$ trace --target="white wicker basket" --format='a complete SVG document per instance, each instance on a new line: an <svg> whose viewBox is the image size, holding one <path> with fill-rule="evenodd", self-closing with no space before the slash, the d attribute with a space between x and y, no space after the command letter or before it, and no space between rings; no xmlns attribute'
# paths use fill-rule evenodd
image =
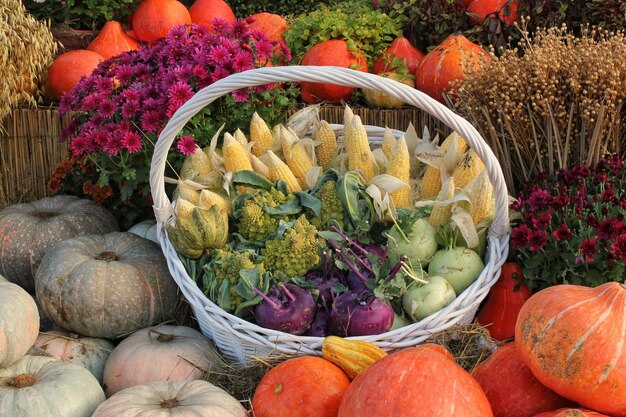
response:
<svg viewBox="0 0 626 417"><path fill-rule="evenodd" d="M226 358L234 363L248 363L253 356L261 357L276 351L291 354L321 354L322 337L296 336L258 326L228 313L206 298L202 291L188 275L167 237L163 224L171 223L174 219L173 207L165 192L164 177L167 155L176 136L193 116L214 100L237 89L277 82L330 82L341 85L378 90L396 97L432 115L463 136L484 162L494 188L495 202L495 217L489 231L485 267L477 280L447 307L419 322L383 334L353 338L370 342L388 351L417 345L433 334L444 330L456 324L471 322L479 305L499 276L500 267L504 263L508 253L509 231L507 190L501 168L492 151L471 124L422 92L398 82L372 74L336 67L300 66L286 66L251 70L229 76L199 91L175 113L159 136L151 164L150 182L157 222L157 235L172 275L191 305L203 333L213 339Z"/></svg>

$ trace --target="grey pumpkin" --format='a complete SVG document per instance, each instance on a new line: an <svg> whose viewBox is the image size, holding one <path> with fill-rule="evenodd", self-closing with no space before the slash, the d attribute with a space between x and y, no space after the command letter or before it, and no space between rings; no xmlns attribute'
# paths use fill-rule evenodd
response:
<svg viewBox="0 0 626 417"><path fill-rule="evenodd" d="M109 234L81 236L60 242L48 251L42 260L35 278L36 295L43 311L54 322L63 328L85 336L113 339L146 327L172 319L180 301L178 286L170 275L165 257L156 243L128 232L114 232Z"/></svg>
<svg viewBox="0 0 626 417"><path fill-rule="evenodd" d="M107 233L119 230L116 220L107 210L97 205L93 201L72 196L62 196L47 197L31 203L14 204L0 211L0 275L24 288L30 293L34 292L34 276L41 260L47 250L58 242L81 235Z"/></svg>

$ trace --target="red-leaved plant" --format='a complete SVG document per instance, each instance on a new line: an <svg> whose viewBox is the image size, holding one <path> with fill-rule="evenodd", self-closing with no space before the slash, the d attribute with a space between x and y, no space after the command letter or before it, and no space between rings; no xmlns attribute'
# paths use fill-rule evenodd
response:
<svg viewBox="0 0 626 417"><path fill-rule="evenodd" d="M511 237L512 246L517 249L518 259L524 270L524 280L534 291L558 284L569 284L595 286L611 281L624 281L626 268L626 227L624 217L626 213L626 181L623 174L626 167L626 162L617 156L601 159L595 167L575 166L570 169L560 171L553 175L541 174L525 189L510 207L521 214L521 223L513 227Z"/></svg>
<svg viewBox="0 0 626 417"><path fill-rule="evenodd" d="M72 112L73 120L63 135L69 140L71 154L68 160L62 162L49 182L50 190L90 197L114 211L125 226L129 226L139 219L150 215L151 209L149 182L149 169L154 146L160 132L174 113L199 90L228 75L269 64L276 58L288 61L291 55L284 45L270 40L259 31L250 30L245 19L231 24L216 18L213 32L200 25L183 26L175 28L164 38L151 45L143 46L140 50L127 52L103 61L90 76L83 78L73 90L62 98L59 110L61 114ZM168 160L175 170L179 169L184 156L193 152L197 146L205 147L214 133L222 123L226 123L226 131L245 130L255 110L270 124L282 122L288 111L296 105L297 89L290 86L277 86L272 84L238 90L210 104L188 122L175 143L176 149L168 154Z"/></svg>

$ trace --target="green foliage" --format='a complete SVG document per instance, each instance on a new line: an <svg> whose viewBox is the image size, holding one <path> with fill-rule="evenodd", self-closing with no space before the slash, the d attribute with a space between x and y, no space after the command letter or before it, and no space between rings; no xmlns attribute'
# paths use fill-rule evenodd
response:
<svg viewBox="0 0 626 417"><path fill-rule="evenodd" d="M139 3L139 0L47 0L41 1L29 0L25 0L24 3L28 11L35 17L42 20L46 19L50 19L52 24L66 24L75 29L98 30L108 21L113 20L124 22L127 17L131 14Z"/></svg>
<svg viewBox="0 0 626 417"><path fill-rule="evenodd" d="M394 18L380 10L373 10L369 1L361 0L351 0L336 6L321 5L319 9L311 12L302 14L291 20L290 25L285 34L286 41L296 62L300 60L309 48L321 42L331 39L342 39L347 41L349 50L362 52L370 65L377 56L383 52L394 38L401 34L403 23L402 19Z"/></svg>
<svg viewBox="0 0 626 417"><path fill-rule="evenodd" d="M243 18L259 12L266 12L278 14L283 16L296 15L313 11L321 4L340 4L339 0L324 0L320 1L312 0L281 0L257 2L253 2L245 0L229 0L228 3L231 7L233 11L238 18Z"/></svg>

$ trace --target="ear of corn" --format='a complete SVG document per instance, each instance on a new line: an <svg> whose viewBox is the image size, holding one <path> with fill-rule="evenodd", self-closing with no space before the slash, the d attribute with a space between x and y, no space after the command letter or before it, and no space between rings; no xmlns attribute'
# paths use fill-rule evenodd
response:
<svg viewBox="0 0 626 417"><path fill-rule="evenodd" d="M199 175L205 175L211 172L213 167L209 158L201 148L197 147L194 153L186 157L181 168L180 175L182 179L193 179Z"/></svg>
<svg viewBox="0 0 626 417"><path fill-rule="evenodd" d="M427 220L436 231L441 225L445 225L449 223L452 215L452 203L442 205L433 205L431 213ZM440 192L437 197L436 201L441 202L445 201L453 197L455 192L455 185L453 177L449 177L444 183Z"/></svg>
<svg viewBox="0 0 626 417"><path fill-rule="evenodd" d="M195 205L197 205L199 201L199 193L198 189L191 186L183 181L179 181L177 188L173 194L174 198L178 198L183 199Z"/></svg>
<svg viewBox="0 0 626 417"><path fill-rule="evenodd" d="M375 362L388 354L380 348L370 343L363 341L345 339L337 336L327 336L322 345L322 354L324 359L328 360L343 369L351 380Z"/></svg>
<svg viewBox="0 0 626 417"><path fill-rule="evenodd" d="M269 178L269 170L266 164L256 156L252 153L250 156L252 166L255 172L259 173L267 178Z"/></svg>
<svg viewBox="0 0 626 417"><path fill-rule="evenodd" d="M455 186L458 188L463 188L471 181L477 177L480 172L484 169L484 164L474 150L470 148L465 157L457 167L452 174L455 179Z"/></svg>
<svg viewBox="0 0 626 417"><path fill-rule="evenodd" d="M386 173L397 178L406 183L409 184L410 178L410 157L408 147L404 136L397 141L388 164ZM409 186L407 186L391 193L391 197L396 208L406 208L411 206L411 190Z"/></svg>
<svg viewBox="0 0 626 417"><path fill-rule="evenodd" d="M267 164L269 177L270 181L282 180L285 181L290 192L303 191L298 181L288 165L284 162L270 150L267 153Z"/></svg>
<svg viewBox="0 0 626 417"><path fill-rule="evenodd" d="M293 132L282 126L281 131L281 143L284 157L287 164L303 189L308 188L307 186L306 177L308 172L313 166L313 162L311 157L304 146L295 135Z"/></svg>
<svg viewBox="0 0 626 417"><path fill-rule="evenodd" d="M222 149L224 164L226 171L234 173L244 170L252 170L250 159L244 147L239 142L235 140L231 134L225 132L224 137L224 141Z"/></svg>
<svg viewBox="0 0 626 417"><path fill-rule="evenodd" d="M422 191L420 197L422 199L430 199L437 196L442 187L441 176L441 172L439 168L428 165L423 175L421 186ZM466 141L456 132L454 132L448 136L441 145L439 149L445 155L448 151L449 148L452 143L456 143L456 155L462 156L467 151L468 147Z"/></svg>
<svg viewBox="0 0 626 417"><path fill-rule="evenodd" d="M350 171L355 171L360 172L366 182L368 182L375 176L375 161L369 143L367 134L359 116L353 116L351 120L350 128L345 131L345 147L348 154L348 166Z"/></svg>
<svg viewBox="0 0 626 417"><path fill-rule="evenodd" d="M226 213L231 214L232 212L232 205L230 200L219 194L215 192L208 189L204 189L200 192L199 199L199 205L206 208L209 208L214 205L225 211Z"/></svg>
<svg viewBox="0 0 626 417"><path fill-rule="evenodd" d="M472 217L474 224L477 225L488 215L493 211L494 200L493 199L493 188L488 176L486 169L483 169L478 175L474 181L470 191L470 209L469 211Z"/></svg>
<svg viewBox="0 0 626 417"><path fill-rule="evenodd" d="M392 155L397 141L390 128L386 128L383 138L382 146L382 150L384 154L387 158L387 160L391 160Z"/></svg>
<svg viewBox="0 0 626 417"><path fill-rule="evenodd" d="M237 129L234 133L233 135L234 139L238 142L239 142L245 149L248 144L248 140L243 132L239 129Z"/></svg>
<svg viewBox="0 0 626 417"><path fill-rule="evenodd" d="M264 120L255 112L252 117L250 125L250 141L255 143L252 148L252 152L255 156L259 156L265 153L267 150L272 148L274 140L272 132Z"/></svg>
<svg viewBox="0 0 626 417"><path fill-rule="evenodd" d="M329 123L323 120L317 124L317 125L313 133L313 139L321 142L315 147L315 151L318 163L325 169L327 168L335 155L338 149L336 134Z"/></svg>
<svg viewBox="0 0 626 417"><path fill-rule="evenodd" d="M350 107L346 105L344 109L343 121L344 129L344 136L345 134L345 130L349 130L351 126L352 122L352 118L354 117L354 113Z"/></svg>

